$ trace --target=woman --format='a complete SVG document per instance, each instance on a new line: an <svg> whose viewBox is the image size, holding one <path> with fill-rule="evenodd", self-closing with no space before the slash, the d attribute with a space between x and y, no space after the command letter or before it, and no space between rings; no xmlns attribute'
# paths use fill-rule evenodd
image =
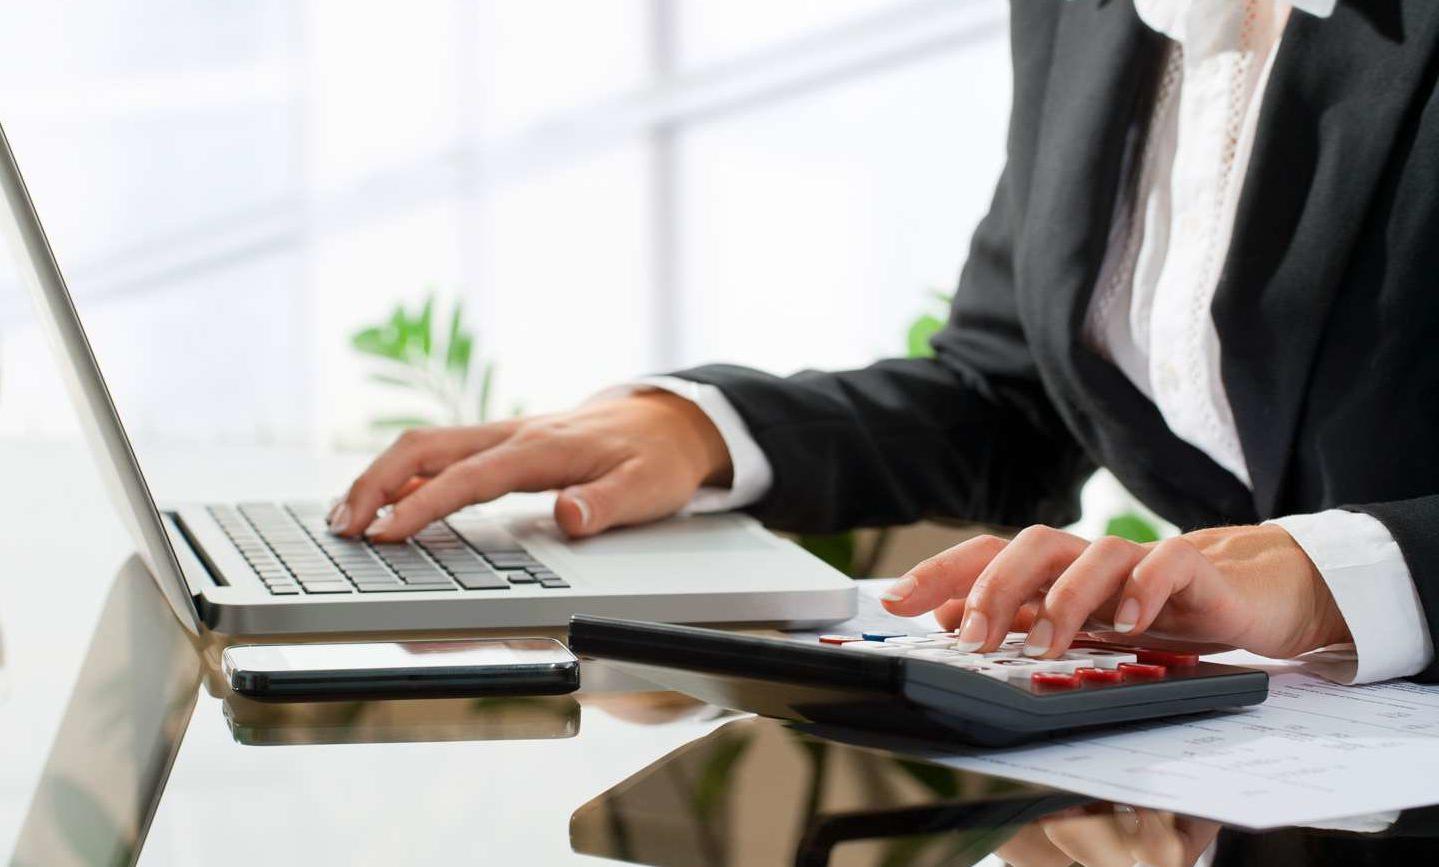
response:
<svg viewBox="0 0 1439 867"><path fill-rule="evenodd" d="M1356 652L1332 676L1351 682L1411 675L1435 681L1432 629L1439 615L1439 366L1439 95L1439 5L1428 0L1055 0L1015 0L1012 7L1014 94L1006 167L962 274L949 324L934 340L934 359L884 361L862 370L777 378L742 368L712 365L632 385L563 415L405 434L358 479L331 517L336 532L396 540L456 508L516 490L560 489L555 518L577 537L691 508L746 508L777 528L819 531L945 516L1026 528L1013 539L975 538L919 564L894 586L886 604L902 616L932 609L974 649L990 650L1015 626L1028 630L1028 654L1053 658L1084 628L1146 641L1237 647L1280 658L1352 642ZM1076 519L1078 486L1099 464L1160 514L1191 532L1150 547L1111 538L1090 542L1047 527Z"/></svg>

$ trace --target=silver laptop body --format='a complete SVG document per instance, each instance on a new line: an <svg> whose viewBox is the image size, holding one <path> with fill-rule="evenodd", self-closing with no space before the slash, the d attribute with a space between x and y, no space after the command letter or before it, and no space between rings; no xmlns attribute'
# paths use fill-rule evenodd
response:
<svg viewBox="0 0 1439 867"><path fill-rule="evenodd" d="M399 545L373 545L329 536L319 503L262 503L157 507L134 454L1 126L0 183L5 199L5 230L58 358L99 470L146 564L180 620L194 632L204 626L223 633L251 634L559 626L575 612L673 622L756 622L809 627L852 617L856 593L850 580L795 545L769 533L748 517L737 515L690 516L570 542L556 528L543 501L519 496L464 510Z"/></svg>

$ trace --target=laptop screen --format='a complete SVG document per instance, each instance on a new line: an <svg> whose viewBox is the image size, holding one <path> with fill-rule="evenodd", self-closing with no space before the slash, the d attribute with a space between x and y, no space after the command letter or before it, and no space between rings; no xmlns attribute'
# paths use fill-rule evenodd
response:
<svg viewBox="0 0 1439 867"><path fill-rule="evenodd" d="M3 224L12 255L20 269L22 280L38 305L41 323L51 341L92 454L98 463L108 491L137 546L140 556L155 578L181 623L195 633L201 621L181 570L167 530L143 476L31 198L5 132L0 125L0 191L4 197Z"/></svg>

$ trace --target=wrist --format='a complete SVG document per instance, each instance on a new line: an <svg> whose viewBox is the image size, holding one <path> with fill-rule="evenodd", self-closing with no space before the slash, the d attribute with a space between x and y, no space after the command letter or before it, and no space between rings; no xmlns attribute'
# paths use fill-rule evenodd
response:
<svg viewBox="0 0 1439 867"><path fill-rule="evenodd" d="M727 487L732 483L733 468L728 448L718 428L705 412L691 400L663 390L656 390L637 393L632 399L646 402L664 414L667 421L666 426L676 433L675 442L679 443L701 486Z"/></svg>

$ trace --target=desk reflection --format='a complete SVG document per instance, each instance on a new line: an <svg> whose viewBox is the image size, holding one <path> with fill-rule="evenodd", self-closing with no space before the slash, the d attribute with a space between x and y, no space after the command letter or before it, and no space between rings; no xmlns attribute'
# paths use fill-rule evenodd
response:
<svg viewBox="0 0 1439 867"><path fill-rule="evenodd" d="M792 864L841 865L907 865L972 864L995 850L1025 824L1089 800L1020 783L972 774L883 751L853 746L811 735L775 720L750 718L731 722L706 737L677 750L577 809L571 819L571 846L579 853L662 867Z"/></svg>
<svg viewBox="0 0 1439 867"><path fill-rule="evenodd" d="M271 703L254 701L232 694L225 697L221 708L235 742L251 746L434 742L570 738L579 734L581 706L570 696L473 698Z"/></svg>
<svg viewBox="0 0 1439 867"><path fill-rule="evenodd" d="M196 702L201 676L201 655L169 610L144 565L134 556L123 565L113 583L18 838L12 863L26 865L129 864L135 861Z"/></svg>

